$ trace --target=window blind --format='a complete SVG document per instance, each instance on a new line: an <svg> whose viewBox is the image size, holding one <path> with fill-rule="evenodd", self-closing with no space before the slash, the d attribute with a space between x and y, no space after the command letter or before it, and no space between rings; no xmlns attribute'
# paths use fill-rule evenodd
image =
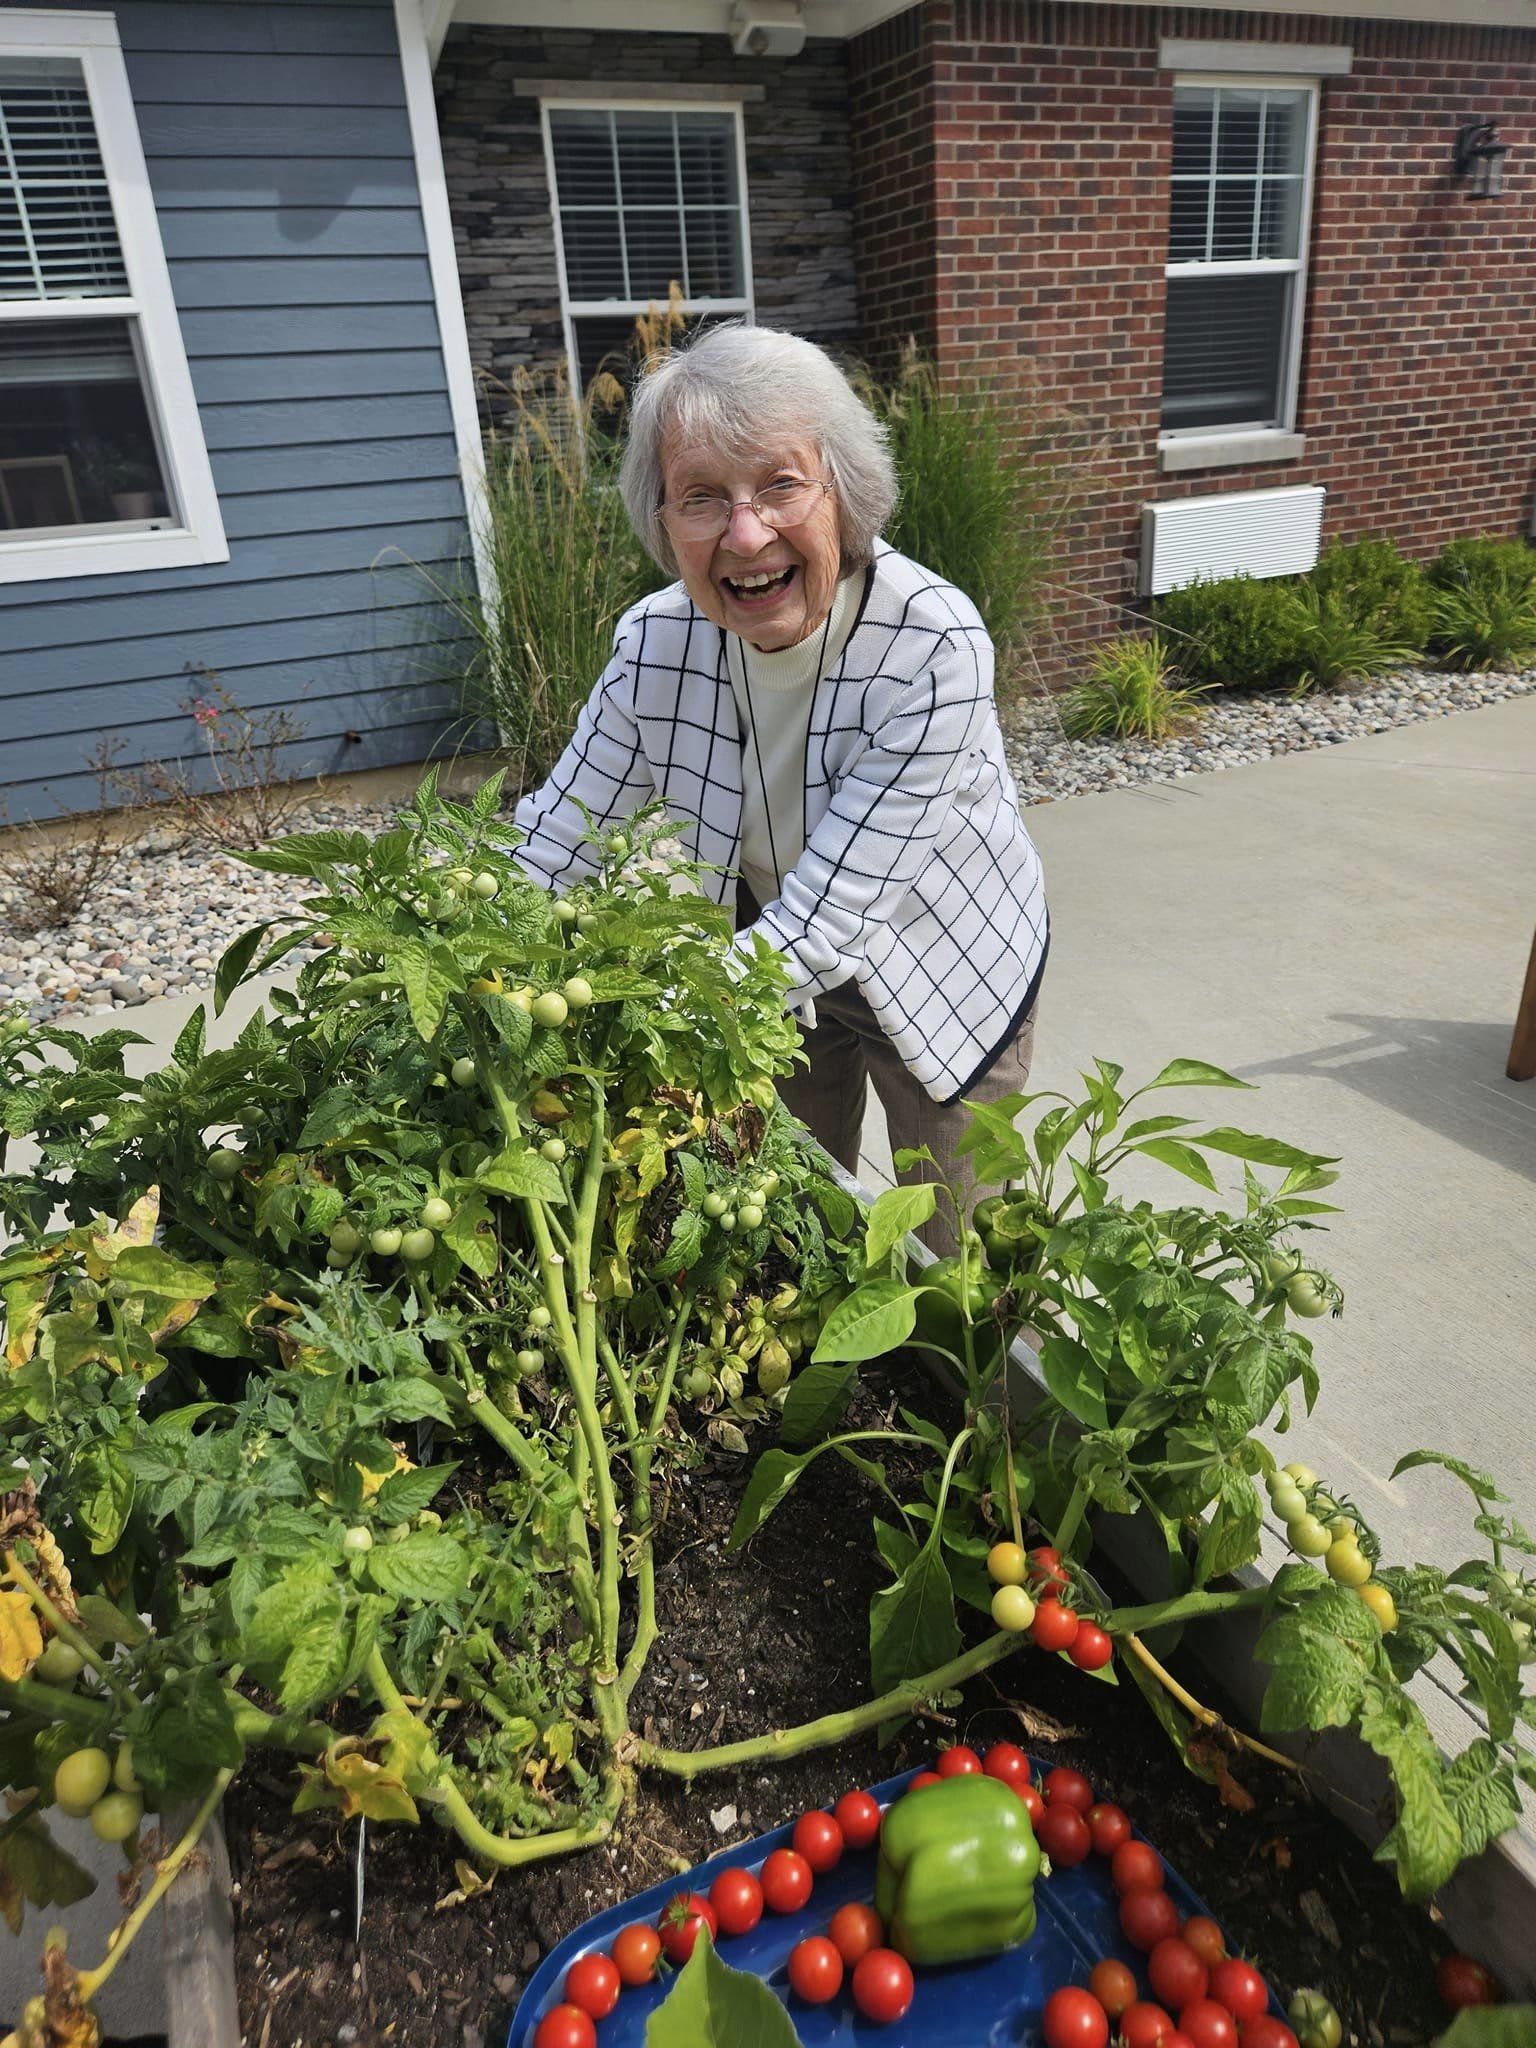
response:
<svg viewBox="0 0 1536 2048"><path fill-rule="evenodd" d="M549 122L568 293L572 303L664 303L675 280L687 301L741 297L745 290L734 125L731 115L631 109L550 108Z"/></svg>
<svg viewBox="0 0 1536 2048"><path fill-rule="evenodd" d="M11 56L0 59L0 300L42 300L128 295L128 279L82 66L77 59Z"/></svg>

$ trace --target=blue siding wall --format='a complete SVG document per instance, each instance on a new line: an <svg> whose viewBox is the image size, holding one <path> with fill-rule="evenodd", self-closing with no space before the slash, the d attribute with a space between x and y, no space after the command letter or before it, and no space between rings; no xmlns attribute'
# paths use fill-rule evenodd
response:
<svg viewBox="0 0 1536 2048"><path fill-rule="evenodd" d="M307 730L288 762L296 775L420 759L447 736L456 707L442 613L431 590L467 578L465 519L391 4L376 0L119 0L115 7L183 334L232 557L225 565L6 586L0 550L0 797L11 820L88 807L97 792L82 763L99 737L122 735L126 760L200 756L199 734L184 708L213 670L232 697L251 710L287 707Z"/></svg>

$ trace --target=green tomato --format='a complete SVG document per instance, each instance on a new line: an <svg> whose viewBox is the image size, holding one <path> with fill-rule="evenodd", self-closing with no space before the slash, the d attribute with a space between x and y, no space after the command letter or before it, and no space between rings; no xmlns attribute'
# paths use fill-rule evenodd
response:
<svg viewBox="0 0 1536 2048"><path fill-rule="evenodd" d="M506 998L510 1004L528 1015L532 1014L534 997L531 988L524 986L510 992Z"/></svg>
<svg viewBox="0 0 1536 2048"><path fill-rule="evenodd" d="M991 1616L998 1629L1011 1633L1018 1633L1028 1629L1035 1615L1035 1603L1023 1586L1012 1584L1005 1584L998 1587L991 1600Z"/></svg>
<svg viewBox="0 0 1536 2048"><path fill-rule="evenodd" d="M710 1190L702 1197L701 1208L705 1218L716 1220L724 1216L729 1205L726 1197L718 1191Z"/></svg>
<svg viewBox="0 0 1536 2048"><path fill-rule="evenodd" d="M1327 1518L1327 1526L1334 1539L1345 1539L1358 1542L1358 1527L1353 1518L1343 1513L1337 1513Z"/></svg>
<svg viewBox="0 0 1536 2048"><path fill-rule="evenodd" d="M578 908L569 898L558 898L553 905L553 914L559 924L576 924L578 917Z"/></svg>
<svg viewBox="0 0 1536 2048"><path fill-rule="evenodd" d="M1371 1564L1353 1538L1338 1538L1330 1544L1325 1557L1325 1570L1336 1583L1352 1587L1361 1587L1369 1580L1372 1570Z"/></svg>
<svg viewBox="0 0 1536 2048"><path fill-rule="evenodd" d="M461 1056L455 1059L450 1070L450 1076L456 1086L466 1087L473 1083L477 1074L477 1068L473 1057Z"/></svg>
<svg viewBox="0 0 1536 2048"><path fill-rule="evenodd" d="M740 1292L740 1278L732 1272L725 1272L717 1283L715 1290L716 1296L722 1305L730 1303ZM707 1215L724 1214L723 1207L719 1212L709 1210L710 1196L705 1196L703 1206Z"/></svg>
<svg viewBox="0 0 1536 2048"><path fill-rule="evenodd" d="M1343 2030L1340 2016L1321 1991L1313 1989L1301 1989L1296 1992L1288 2008L1288 2017L1297 2037L1299 2048L1341 2048Z"/></svg>
<svg viewBox="0 0 1536 2048"><path fill-rule="evenodd" d="M587 935L599 929L602 923L602 919L597 913L589 911L583 911L576 917L576 928L582 935Z"/></svg>
<svg viewBox="0 0 1536 2048"><path fill-rule="evenodd" d="M702 1364L695 1364L682 1376L681 1390L685 1398L699 1402L711 1393L714 1383L713 1376L709 1368Z"/></svg>
<svg viewBox="0 0 1536 2048"><path fill-rule="evenodd" d="M227 1184L234 1181L240 1173L244 1164L243 1153L228 1147L219 1147L209 1153L206 1163L208 1172L217 1181Z"/></svg>
<svg viewBox="0 0 1536 2048"><path fill-rule="evenodd" d="M419 1263L430 1259L436 1246L436 1240L433 1231L425 1226L407 1231L402 1235L400 1248L402 1254L408 1261Z"/></svg>
<svg viewBox="0 0 1536 2048"><path fill-rule="evenodd" d="M519 1374L526 1375L536 1372L541 1369L545 1361L543 1350L535 1347L519 1349L515 1355L515 1365Z"/></svg>
<svg viewBox="0 0 1536 2048"><path fill-rule="evenodd" d="M552 1137L542 1142L539 1148L541 1156L549 1162L558 1164L564 1161L567 1155L566 1143L558 1137Z"/></svg>
<svg viewBox="0 0 1536 2048"><path fill-rule="evenodd" d="M349 1256L333 1247L328 1247L324 1262L328 1269L336 1271L344 1270L351 1262Z"/></svg>
<svg viewBox="0 0 1536 2048"><path fill-rule="evenodd" d="M593 986L585 976L572 976L565 983L563 989L564 998L571 1010L583 1009L591 1004L594 998Z"/></svg>
<svg viewBox="0 0 1536 2048"><path fill-rule="evenodd" d="M1280 1518L1288 1524L1298 1521L1308 1513L1307 1499L1302 1490L1291 1481L1282 1480L1281 1484L1270 1492L1271 1502Z"/></svg>
<svg viewBox="0 0 1536 2048"><path fill-rule="evenodd" d="M422 1228L429 1231L441 1231L451 1222L454 1212L451 1204L441 1197L433 1196L424 1201L417 1220Z"/></svg>
<svg viewBox="0 0 1536 2048"><path fill-rule="evenodd" d="M1332 1541L1326 1528L1315 1516L1307 1512L1288 1524L1286 1534L1289 1545L1302 1556L1319 1557L1327 1554Z"/></svg>
<svg viewBox="0 0 1536 2048"><path fill-rule="evenodd" d="M616 858L628 854L630 843L627 834L614 830L607 835L604 843L607 851Z"/></svg>
<svg viewBox="0 0 1536 2048"><path fill-rule="evenodd" d="M358 1524L347 1528L342 1537L342 1550L348 1555L364 1555L374 1547L374 1538L370 1529L365 1525Z"/></svg>
<svg viewBox="0 0 1536 2048"><path fill-rule="evenodd" d="M542 1330L550 1327L552 1320L552 1313L549 1307L543 1303L535 1303L528 1312L527 1321L529 1329Z"/></svg>
<svg viewBox="0 0 1536 2048"><path fill-rule="evenodd" d="M738 1221L743 1230L756 1230L762 1226L764 1210L757 1202L743 1203L738 1212Z"/></svg>
<svg viewBox="0 0 1536 2048"><path fill-rule="evenodd" d="M118 1790L107 1793L92 1805L89 1816L92 1829L102 1842L115 1844L124 1842L136 1832L143 1815L143 1799L136 1793Z"/></svg>
<svg viewBox="0 0 1536 2048"><path fill-rule="evenodd" d="M118 1748L113 1762L112 1783L117 1790L127 1793L137 1793L141 1791L141 1786L134 1767L133 1744L125 1740Z"/></svg>
<svg viewBox="0 0 1536 2048"><path fill-rule="evenodd" d="M1272 1288L1283 1288L1302 1268L1302 1255L1298 1250L1272 1245L1263 1258L1263 1271Z"/></svg>
<svg viewBox="0 0 1536 2048"><path fill-rule="evenodd" d="M355 1256L361 1249L364 1241L361 1234L349 1220L342 1219L333 1226L329 1234L329 1243L333 1249L348 1258Z"/></svg>
<svg viewBox="0 0 1536 2048"><path fill-rule="evenodd" d="M45 1646L29 1675L47 1684L62 1686L70 1686L84 1667L84 1658L73 1646L59 1638L53 1638Z"/></svg>
<svg viewBox="0 0 1536 2048"><path fill-rule="evenodd" d="M55 1769L53 1785L55 1799L62 1810L71 1817L84 1818L107 1790L111 1778L112 1760L105 1750L92 1746L70 1752Z"/></svg>
<svg viewBox="0 0 1536 2048"><path fill-rule="evenodd" d="M393 1257L400 1252L403 1239L402 1229L392 1226L383 1226L372 1231L369 1240L371 1250L377 1256L385 1258Z"/></svg>
<svg viewBox="0 0 1536 2048"><path fill-rule="evenodd" d="M557 991L547 991L536 996L531 1003L531 1014L535 1023L548 1028L558 1028L566 1022L569 1014L569 1006L565 997Z"/></svg>
<svg viewBox="0 0 1536 2048"><path fill-rule="evenodd" d="M1307 1489L1314 1487L1318 1484L1318 1475L1309 1467L1303 1464L1292 1462L1283 1467L1284 1474L1300 1487Z"/></svg>
<svg viewBox="0 0 1536 2048"><path fill-rule="evenodd" d="M770 1169L762 1178L762 1191L764 1200L770 1198L779 1191L781 1183L781 1178L778 1172Z"/></svg>
<svg viewBox="0 0 1536 2048"><path fill-rule="evenodd" d="M737 1217L734 1211L727 1209L719 1216L719 1224L722 1231L727 1234L732 1234L737 1228Z"/></svg>
<svg viewBox="0 0 1536 2048"><path fill-rule="evenodd" d="M473 876L471 886L474 894L482 900L491 900L498 894L500 886L498 878L489 872L483 871Z"/></svg>
<svg viewBox="0 0 1536 2048"><path fill-rule="evenodd" d="M1300 1318L1313 1319L1327 1314L1334 1305L1319 1275L1308 1272L1299 1272L1286 1287L1286 1301L1292 1312Z"/></svg>

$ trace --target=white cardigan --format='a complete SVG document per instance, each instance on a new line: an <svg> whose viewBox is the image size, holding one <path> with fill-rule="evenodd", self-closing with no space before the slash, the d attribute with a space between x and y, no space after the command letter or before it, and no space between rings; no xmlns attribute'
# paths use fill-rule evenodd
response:
<svg viewBox="0 0 1536 2048"><path fill-rule="evenodd" d="M977 610L955 587L878 542L856 627L814 696L806 747L808 814L822 813L780 893L754 926L787 957L797 993L808 998L852 979L914 1077L940 1103L959 1100L1011 1042L1040 985L1049 938L1041 864L1022 822L993 701L993 649ZM726 872L701 878L714 900L733 904L741 838L742 742L721 629L702 616L680 582L644 599L620 620L611 661L591 693L572 739L545 784L517 806L518 862L546 887L562 888L596 870L583 804L599 831L624 820L642 804L662 798L692 856Z"/></svg>

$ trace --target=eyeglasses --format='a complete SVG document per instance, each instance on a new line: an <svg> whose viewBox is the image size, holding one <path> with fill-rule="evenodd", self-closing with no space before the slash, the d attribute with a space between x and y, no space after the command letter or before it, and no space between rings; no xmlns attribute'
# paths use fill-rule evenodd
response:
<svg viewBox="0 0 1536 2048"><path fill-rule="evenodd" d="M749 499L732 501L717 493L692 490L679 499L664 501L661 510L672 533L690 539L713 539L725 531L738 504L747 503L761 522L773 529L795 526L808 518L833 486L823 479L781 477Z"/></svg>

